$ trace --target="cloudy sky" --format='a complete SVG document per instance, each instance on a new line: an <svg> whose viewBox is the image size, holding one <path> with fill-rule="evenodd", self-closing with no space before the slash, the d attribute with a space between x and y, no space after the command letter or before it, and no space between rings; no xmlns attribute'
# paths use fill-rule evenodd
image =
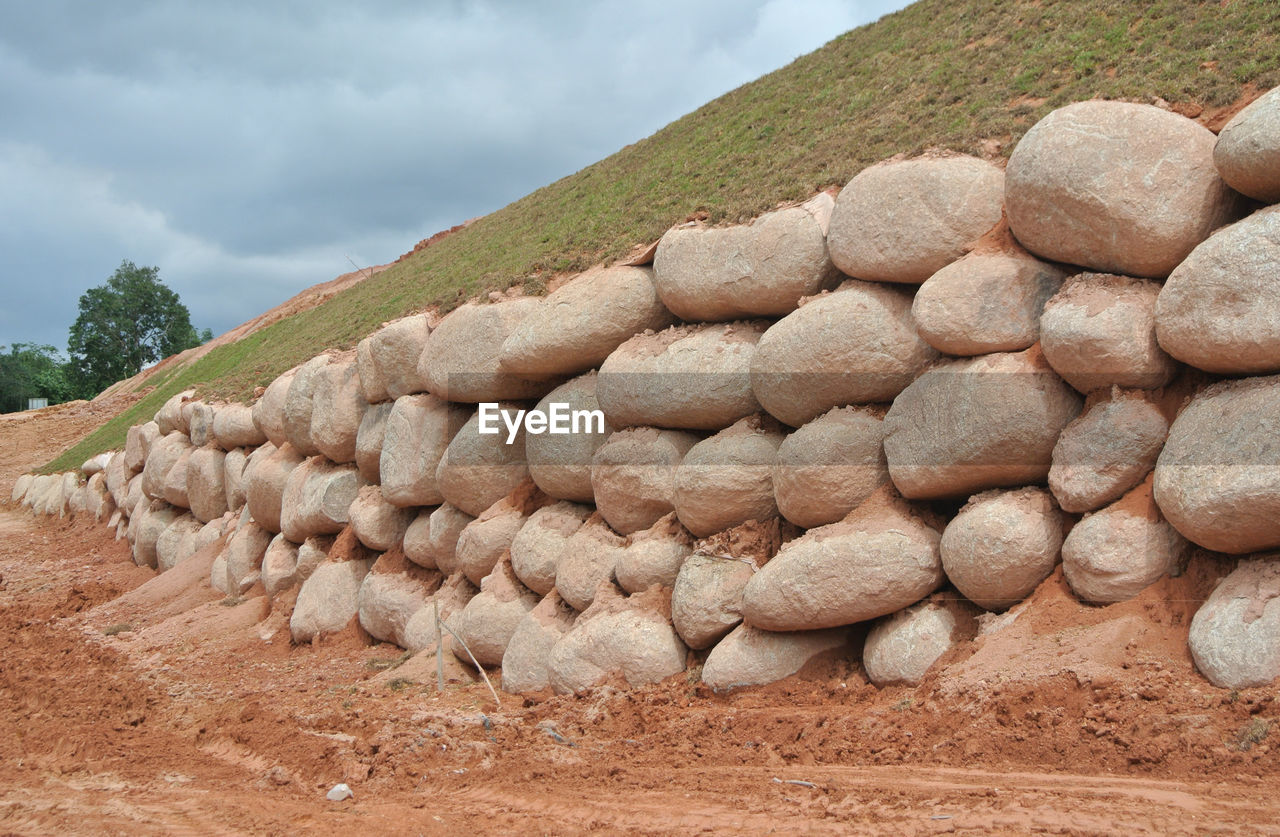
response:
<svg viewBox="0 0 1280 837"><path fill-rule="evenodd" d="M220 333L314 284L361 266L390 261L439 229L498 208L645 136L726 91L785 64L848 30L907 4L904 0L546 0L460 0L157 2L44 0L2 4L0 18L0 345L29 340L64 348L81 292L106 280L123 259L159 267L161 277L189 305L194 325Z"/></svg>

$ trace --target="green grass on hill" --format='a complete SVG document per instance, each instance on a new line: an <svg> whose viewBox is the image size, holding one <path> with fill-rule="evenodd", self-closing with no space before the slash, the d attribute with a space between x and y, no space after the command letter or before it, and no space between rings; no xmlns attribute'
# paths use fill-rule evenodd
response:
<svg viewBox="0 0 1280 837"><path fill-rule="evenodd" d="M850 32L774 73L737 89L596 164L534 192L328 301L209 355L159 385L155 392L47 466L50 471L74 467L92 454L121 444L128 426L146 419L170 395L192 385L208 396L242 399L286 369L329 347L350 347L382 322L435 304L448 308L478 293L526 280L535 288L552 275L616 258L698 211L717 223L742 220L831 185L842 185L865 166L891 156L937 147L979 154L984 140L997 139L1005 155L1028 128L1051 109L1069 102L1097 97L1221 106L1235 100L1246 83L1265 89L1280 84L1280 3L1275 0L1155 0L922 0L902 11Z"/></svg>

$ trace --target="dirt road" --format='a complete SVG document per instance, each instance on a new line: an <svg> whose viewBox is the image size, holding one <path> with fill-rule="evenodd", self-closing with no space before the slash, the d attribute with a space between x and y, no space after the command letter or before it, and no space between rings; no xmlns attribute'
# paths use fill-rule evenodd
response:
<svg viewBox="0 0 1280 837"><path fill-rule="evenodd" d="M787 683L721 698L683 679L632 692L605 688L587 696L492 700L482 685L454 685L437 694L433 672L391 646L370 644L353 633L312 646L291 646L283 619L258 598L231 604L209 589L196 559L161 577L131 564L126 546L87 523L44 522L11 509L0 513L0 752L6 774L0 793L0 833L320 832L451 833L470 831L665 833L1280 833L1275 739L1258 731L1276 711L1273 692L1225 695L1181 671L1102 686L1060 676L982 696L946 693L939 682L912 689L873 689L852 668L820 681ZM323 794L340 780L352 785L355 799L331 804Z"/></svg>

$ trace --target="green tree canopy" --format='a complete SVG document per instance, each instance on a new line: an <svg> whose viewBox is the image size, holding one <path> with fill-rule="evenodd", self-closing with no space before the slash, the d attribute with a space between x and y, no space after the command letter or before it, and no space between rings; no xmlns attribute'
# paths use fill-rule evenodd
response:
<svg viewBox="0 0 1280 837"><path fill-rule="evenodd" d="M73 397L73 390L67 378L65 365L55 346L30 343L14 343L6 353L0 345L0 413L25 410L29 398L47 398L51 404L63 402Z"/></svg>
<svg viewBox="0 0 1280 837"><path fill-rule="evenodd" d="M70 330L68 345L75 387L81 396L90 397L115 382L136 375L146 365L199 344L199 337L191 324L189 311L176 293L160 281L157 267L138 267L126 259L105 284L86 291L79 299L79 315Z"/></svg>

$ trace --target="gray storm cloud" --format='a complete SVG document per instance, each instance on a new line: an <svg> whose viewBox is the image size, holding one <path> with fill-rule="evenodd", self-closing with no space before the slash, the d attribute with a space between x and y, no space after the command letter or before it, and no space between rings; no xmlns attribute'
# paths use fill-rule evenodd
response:
<svg viewBox="0 0 1280 837"><path fill-rule="evenodd" d="M11 7L0 14L0 261L5 300L0 307L0 344L31 340L63 347L81 292L104 281L123 258L155 266L191 309L195 325L224 331L308 286L349 270L347 255L364 265L389 261L429 234L510 202L651 133L716 96L770 71L846 31L906 4L901 0L712 0L708 2L464 2L351 4L321 0L287 3L100 3L65 0Z"/></svg>

